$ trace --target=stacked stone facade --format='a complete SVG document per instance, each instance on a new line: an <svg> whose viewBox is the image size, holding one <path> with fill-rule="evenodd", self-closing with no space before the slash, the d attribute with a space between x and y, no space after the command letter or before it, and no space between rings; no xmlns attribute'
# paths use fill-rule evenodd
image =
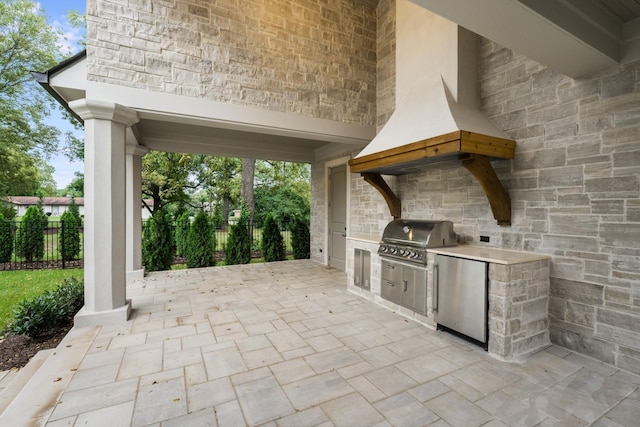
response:
<svg viewBox="0 0 640 427"><path fill-rule="evenodd" d="M576 81L488 40L482 40L479 53L479 88L483 112L518 143L514 160L493 161L493 166L512 199L512 226L500 228L493 218L486 196L475 179L455 161L433 164L416 173L387 180L403 203L402 217L452 220L462 242L550 255L550 329L551 341L640 374L640 89L640 62L628 63ZM353 0L318 1L307 0L87 0L87 68L89 81L111 84L344 122L382 127L394 109L395 55L395 0L379 0L377 10ZM349 237L376 243L390 217L384 199L358 175L351 176ZM312 166L312 258L320 260L325 239L325 158ZM481 235L490 237L490 243L479 243Z"/></svg>
<svg viewBox="0 0 640 427"><path fill-rule="evenodd" d="M88 80L93 81L237 104L343 122L370 125L375 124L376 50L376 22L375 9L351 0L321 1L296 0L219 0L214 2L202 0L89 0L87 4L87 60Z"/></svg>
<svg viewBox="0 0 640 427"><path fill-rule="evenodd" d="M549 342L549 319L548 315L549 295L549 260L544 260L510 265L490 263L488 275L489 284L488 291L489 307L488 311L489 345L488 351L499 357L510 360L516 360L521 359L547 346Z"/></svg>
<svg viewBox="0 0 640 427"><path fill-rule="evenodd" d="M390 185L402 201L402 217L452 220L461 242L551 255L549 313L551 341L635 373L640 373L640 159L640 62L630 63L578 80L574 80L488 40L480 40L479 87L483 112L517 142L515 160L494 161L493 165L512 199L512 227L501 227L496 224L485 195L477 181L455 161L429 165L420 172L389 180ZM379 207L369 205L371 190L360 184L361 178L354 176L351 189L352 206L364 216L376 217ZM360 238L369 231L371 240L378 240L384 228L372 226L355 230ZM491 237L489 244L478 241L480 235ZM388 105L388 99L379 99L378 105Z"/></svg>

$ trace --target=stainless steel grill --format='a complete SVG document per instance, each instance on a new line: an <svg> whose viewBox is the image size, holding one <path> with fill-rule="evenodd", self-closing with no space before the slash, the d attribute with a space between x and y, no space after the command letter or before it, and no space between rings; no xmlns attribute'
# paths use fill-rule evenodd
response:
<svg viewBox="0 0 640 427"><path fill-rule="evenodd" d="M386 226L382 236L378 252L381 257L398 259L419 264L426 264L426 251L430 248L453 246L457 246L457 236L453 229L453 223L450 221L437 221L402 219L395 219Z"/></svg>

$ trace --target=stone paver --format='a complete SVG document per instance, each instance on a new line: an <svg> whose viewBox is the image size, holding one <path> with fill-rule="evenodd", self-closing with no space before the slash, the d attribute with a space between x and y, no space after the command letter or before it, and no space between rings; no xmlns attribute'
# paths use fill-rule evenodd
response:
<svg viewBox="0 0 640 427"><path fill-rule="evenodd" d="M33 398L21 395L12 404L12 426L21 409L33 415L22 425L77 426L83 425L242 426L303 426L520 425L629 425L640 418L640 377L553 345L520 363L506 363L492 358L482 349L442 332L434 331L346 291L346 274L306 261L285 262L155 273L127 285L134 309L129 323L85 330L91 339L80 347L82 352L64 372L64 388L47 406L33 410ZM5 385L11 375L0 373ZM74 328L76 338L86 332ZM26 390L36 390L35 385L28 383Z"/></svg>

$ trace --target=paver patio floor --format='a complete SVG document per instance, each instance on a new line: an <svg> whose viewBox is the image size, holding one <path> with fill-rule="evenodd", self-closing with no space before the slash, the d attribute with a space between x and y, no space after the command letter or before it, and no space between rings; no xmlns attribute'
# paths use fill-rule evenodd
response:
<svg viewBox="0 0 640 427"><path fill-rule="evenodd" d="M155 273L127 285L134 310L127 324L97 328L74 329L54 353L65 361L39 385L31 385L33 397L12 403L2 416L7 420L51 426L236 426L249 425L288 426L439 426L564 425L633 426L640 421L640 377L553 345L518 364L497 361L480 348L445 333L435 331L346 291L346 275L307 260ZM51 402L36 397L41 390L54 386L62 388Z"/></svg>

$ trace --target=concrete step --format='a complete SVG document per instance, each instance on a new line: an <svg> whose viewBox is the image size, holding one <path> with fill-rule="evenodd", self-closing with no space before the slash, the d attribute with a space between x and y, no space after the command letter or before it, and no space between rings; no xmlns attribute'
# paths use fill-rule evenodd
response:
<svg viewBox="0 0 640 427"><path fill-rule="evenodd" d="M84 357L88 351L100 327L78 328L74 327L33 374L0 414L0 426L44 425Z"/></svg>
<svg viewBox="0 0 640 427"><path fill-rule="evenodd" d="M15 398L27 382L31 379L34 374L42 365L46 360L56 349L48 349L38 352L23 368L8 371L7 375L2 377L2 383L5 385L0 392L0 414L2 414L6 408Z"/></svg>

